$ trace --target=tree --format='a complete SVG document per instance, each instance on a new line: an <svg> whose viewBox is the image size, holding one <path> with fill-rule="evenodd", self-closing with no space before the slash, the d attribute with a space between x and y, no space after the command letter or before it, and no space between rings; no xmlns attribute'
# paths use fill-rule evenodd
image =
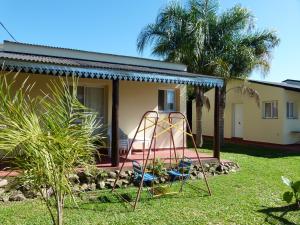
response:
<svg viewBox="0 0 300 225"><path fill-rule="evenodd" d="M220 15L214 20L210 20L210 40L208 46L204 49L209 49L210 61L209 63L214 74L224 78L224 85L221 91L221 106L220 110L221 118L221 139L224 143L224 112L226 104L227 83L232 79L242 79L246 80L254 70L259 69L263 72L264 75L267 74L270 68L271 52L279 43L279 39L274 31L266 30L255 30L254 17L249 10L238 5ZM241 93L246 94L251 97L258 99L258 93L253 89L243 86L245 87L235 87L242 92Z"/></svg>
<svg viewBox="0 0 300 225"><path fill-rule="evenodd" d="M162 58L167 61L185 63L188 67L188 71L196 73L218 76L224 78L225 84L221 91L221 135L223 141L224 133L224 114L226 95L226 85L229 80L236 78L245 79L250 76L251 72L256 69L261 69L264 73L268 72L270 66L271 50L279 44L279 40L274 31L264 30L260 31L255 29L254 18L248 9L242 7L237 5L223 13L218 13L219 6L217 0L190 0L186 6L182 6L176 1L172 2L160 11L156 19L155 23L147 25L140 33L137 40L137 45L138 51L142 52L147 45L152 45L152 54ZM201 94L204 90L198 90L197 93L199 92L196 118L197 122L197 138L202 136L198 133L202 131L200 123L203 103L204 99ZM248 91L242 93L256 93L248 87Z"/></svg>
<svg viewBox="0 0 300 225"><path fill-rule="evenodd" d="M161 10L156 19L156 23L150 24L143 28L138 37L137 42L137 49L141 54L147 45L152 45L152 54L162 58L166 61L183 63L186 64L189 72L208 74L207 67L203 64L205 61L200 59L204 58L203 51L204 44L207 40L208 36L208 21L215 16L216 2L214 1L197 1L191 0L187 7L183 7L179 2L174 1ZM204 93L203 87L196 87L194 90L193 87L188 87L188 104L196 97L196 144L201 147L202 143L202 126L201 122L202 116L202 107L206 105L209 109L209 102Z"/></svg>
<svg viewBox="0 0 300 225"><path fill-rule="evenodd" d="M84 163L91 162L95 148L94 142L99 139L99 135L95 132L98 126L95 113L85 107L77 100L76 91L78 79L74 79L72 88L70 90L68 81L61 78L48 85L50 92L42 97L30 98L30 90L34 86L25 80L21 87L16 90L14 83L15 78L9 81L6 76L0 75L0 148L7 154L14 154L17 166L22 172L22 178L40 193L46 205L54 224L63 224L63 208L66 195L73 197L69 176L74 173L76 168ZM54 198L44 193L45 188L53 190Z"/></svg>

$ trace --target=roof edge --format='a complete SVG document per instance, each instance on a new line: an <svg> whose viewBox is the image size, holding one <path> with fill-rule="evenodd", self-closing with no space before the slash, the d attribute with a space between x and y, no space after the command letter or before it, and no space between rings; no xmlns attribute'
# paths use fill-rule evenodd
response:
<svg viewBox="0 0 300 225"><path fill-rule="evenodd" d="M47 56L62 57L66 57L74 59L89 60L106 62L131 65L144 66L165 69L181 71L187 71L187 66L183 64L166 62L158 60L142 58L130 56L126 56L103 53L66 48L55 47L42 45L38 45L25 43L15 42L4 40L2 46L2 50L0 44L0 50L5 52L9 52L42 55Z"/></svg>

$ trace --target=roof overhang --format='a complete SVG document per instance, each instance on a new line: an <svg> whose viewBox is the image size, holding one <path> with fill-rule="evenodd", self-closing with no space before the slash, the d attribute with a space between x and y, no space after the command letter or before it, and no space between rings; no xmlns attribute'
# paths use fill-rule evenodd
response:
<svg viewBox="0 0 300 225"><path fill-rule="evenodd" d="M209 76L197 75L184 75L188 73L185 73L179 76L178 73L172 75L172 72L168 71L165 73L161 72L157 73L136 71L121 70L102 68L85 68L70 66L65 66L59 65L27 62L23 62L14 60L4 60L0 58L0 62L3 66L3 70L9 71L22 72L36 74L42 74L58 76L77 76L82 78L86 78L116 80L135 81L146 82L161 83L180 84L184 84L197 86L216 87L223 87L223 80L219 78Z"/></svg>
<svg viewBox="0 0 300 225"><path fill-rule="evenodd" d="M223 79L217 77L190 73L186 72L186 66L181 64L171 63L156 60L141 58L116 55L61 48L5 41L0 49L0 62L5 71L16 71L35 74L44 74L58 76L76 76L84 78L119 80L162 83L182 84L211 87L223 87Z"/></svg>

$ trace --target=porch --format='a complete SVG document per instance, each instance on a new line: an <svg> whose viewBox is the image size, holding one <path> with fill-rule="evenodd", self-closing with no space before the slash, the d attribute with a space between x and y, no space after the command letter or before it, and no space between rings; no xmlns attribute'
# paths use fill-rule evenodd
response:
<svg viewBox="0 0 300 225"><path fill-rule="evenodd" d="M19 72L23 78L29 75L39 86L34 94L38 95L38 91L42 90L45 91L45 86L50 79L56 79L57 76L73 76L80 77L81 85L91 87L88 89L84 88L80 88L83 103L88 104L88 107L93 108L107 121L109 129L110 147L110 158L105 158L108 162L103 165L114 167L119 167L123 159L120 155L120 147L121 131L123 131L128 137L134 133L141 115L148 110L152 110L158 112L166 110L167 112L174 111L179 111L185 114L186 94L185 90L188 85L195 87L196 93L196 101L199 102L201 98L201 87L215 88L214 115L215 115L214 126L214 147L212 156L207 156L220 160L220 115L219 111L220 103L220 89L223 85L223 80L219 78L200 74L189 73L185 65L140 58L60 48L56 48L5 41L0 52L0 63L4 65L3 69L7 71L12 71ZM162 137L158 144L160 150L164 149L166 140ZM128 161L140 156L132 154ZM161 157L166 157L167 153L161 151ZM178 94L179 99L175 99Z"/></svg>

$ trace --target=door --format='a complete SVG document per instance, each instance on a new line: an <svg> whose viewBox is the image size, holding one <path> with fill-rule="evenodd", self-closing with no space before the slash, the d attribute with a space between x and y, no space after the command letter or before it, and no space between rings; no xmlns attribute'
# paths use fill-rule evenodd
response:
<svg viewBox="0 0 300 225"><path fill-rule="evenodd" d="M233 118L234 116L233 122L234 132L233 136L239 138L243 138L243 104L234 104L234 109Z"/></svg>

